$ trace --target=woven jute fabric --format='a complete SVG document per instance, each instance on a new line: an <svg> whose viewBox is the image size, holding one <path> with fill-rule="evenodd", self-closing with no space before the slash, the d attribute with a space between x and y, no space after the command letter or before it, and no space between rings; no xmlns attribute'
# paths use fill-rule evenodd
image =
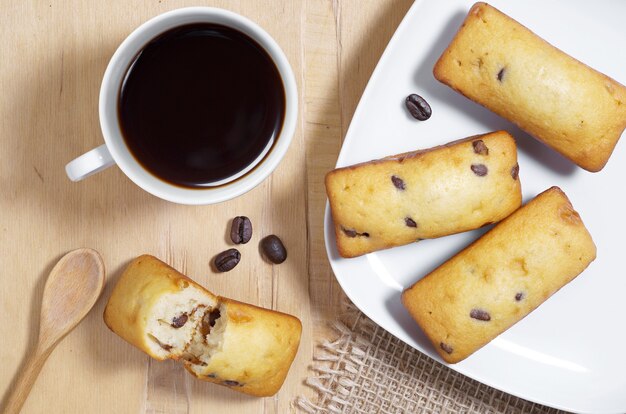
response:
<svg viewBox="0 0 626 414"><path fill-rule="evenodd" d="M491 388L454 371L405 344L381 328L350 304L347 310L333 325L337 337L319 344L312 368L313 373L305 382L317 391L317 399L298 397L294 403L300 411L306 413L342 414L467 413L496 413L519 414L523 413L560 414L565 412L538 405Z"/></svg>

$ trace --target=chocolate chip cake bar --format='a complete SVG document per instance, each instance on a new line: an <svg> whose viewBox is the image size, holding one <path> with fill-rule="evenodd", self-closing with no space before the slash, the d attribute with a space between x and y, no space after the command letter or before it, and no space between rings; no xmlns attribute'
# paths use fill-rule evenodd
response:
<svg viewBox="0 0 626 414"><path fill-rule="evenodd" d="M626 87L580 62L554 47L514 20L496 9L484 3L476 3L471 9L456 36L441 56L434 68L435 78L476 102L516 124L584 169L594 172L601 170L607 162L626 125Z"/></svg>
<svg viewBox="0 0 626 414"><path fill-rule="evenodd" d="M435 238L478 228L505 218L521 205L521 190L515 141L506 131L501 131L467 138L434 148L401 154L365 163L337 169L328 173L326 177L326 188L334 222L338 250L342 257L354 257L378 250L411 243L422 239Z"/></svg>
<svg viewBox="0 0 626 414"><path fill-rule="evenodd" d="M105 309L104 320L109 328L131 344L158 360L170 359L182 360L186 369L197 378L226 386L237 391L257 396L271 396L280 389L298 349L302 327L298 319L290 315L214 295L193 281L153 256L144 255L137 258L126 268L115 287Z"/></svg>
<svg viewBox="0 0 626 414"><path fill-rule="evenodd" d="M448 261L403 292L402 297L403 304L432 342L437 351L446 362L455 363L467 357L523 318L585 269L596 258L596 248L590 235L579 216L564 193L557 187L553 187L539 195Z"/></svg>

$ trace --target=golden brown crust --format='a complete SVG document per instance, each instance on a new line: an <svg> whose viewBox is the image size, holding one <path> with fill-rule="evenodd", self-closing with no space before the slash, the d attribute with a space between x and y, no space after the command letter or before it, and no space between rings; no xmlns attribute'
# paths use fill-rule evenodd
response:
<svg viewBox="0 0 626 414"><path fill-rule="evenodd" d="M189 278L153 256L149 255L142 255L131 261L122 274L113 290L104 312L104 321L108 328L128 342L140 349L152 357L159 360L168 359L153 353L146 339L147 323L152 306L163 294L178 292L185 284L194 286L204 291L216 301L215 296ZM140 306L139 301L144 301Z"/></svg>
<svg viewBox="0 0 626 414"><path fill-rule="evenodd" d="M163 294L179 292L181 287L192 285L201 290L209 302L218 305L221 312L216 327L222 317L227 321L225 328L218 340L220 348L210 359L200 376L193 372L191 361L184 362L188 371L198 378L226 386L237 391L257 396L267 396L275 394L281 387L298 350L302 328L300 320L291 315L222 297L217 297L187 277L153 256L143 255L132 261L120 277L105 308L104 319L107 326L114 332L130 343L154 358L161 360L169 358L178 359L175 355L158 355L151 351L147 338L147 327L154 304ZM201 363L197 356L182 355L179 357L192 359L196 363Z"/></svg>
<svg viewBox="0 0 626 414"><path fill-rule="evenodd" d="M278 392L286 377L299 347L302 328L300 320L293 316L226 298L220 297L221 309L227 313L220 316L228 319L224 337L224 342L222 350L213 355L208 365L203 367L201 375L192 372L190 364L186 364L187 370L200 379L227 386L238 391L257 396L270 396Z"/></svg>
<svg viewBox="0 0 626 414"><path fill-rule="evenodd" d="M402 303L427 335L442 358L449 363L459 362L483 346L524 317L584 270L596 258L596 248L590 235L565 194L557 187L552 187L539 195L448 261L403 292Z"/></svg>
<svg viewBox="0 0 626 414"><path fill-rule="evenodd" d="M476 3L471 9L455 37L436 63L433 71L435 78L460 93L512 122L583 168L593 172L602 170L626 126L626 87L559 50L511 18L485 3Z"/></svg>

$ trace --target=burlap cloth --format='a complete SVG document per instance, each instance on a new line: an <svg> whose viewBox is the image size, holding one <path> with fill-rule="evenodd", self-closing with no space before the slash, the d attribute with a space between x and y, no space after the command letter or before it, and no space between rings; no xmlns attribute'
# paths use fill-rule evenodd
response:
<svg viewBox="0 0 626 414"><path fill-rule="evenodd" d="M564 412L532 403L491 388L454 371L411 348L381 328L350 304L347 310L332 326L337 331L336 339L320 343L312 368L313 373L305 382L317 391L318 396L315 400L299 396L294 403L301 412L310 413L400 414L409 413L539 413L560 414Z"/></svg>

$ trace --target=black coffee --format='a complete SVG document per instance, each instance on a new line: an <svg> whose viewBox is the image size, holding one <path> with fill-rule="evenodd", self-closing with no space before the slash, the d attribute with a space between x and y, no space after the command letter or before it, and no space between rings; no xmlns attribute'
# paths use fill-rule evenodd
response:
<svg viewBox="0 0 626 414"><path fill-rule="evenodd" d="M160 35L145 46L130 66L120 90L118 108L121 129L126 143L136 160L154 175L167 182L184 187L201 188L235 174L251 164L280 133L285 111L285 92L277 68L265 50L250 37L236 30L216 24L199 23L174 28Z"/></svg>

